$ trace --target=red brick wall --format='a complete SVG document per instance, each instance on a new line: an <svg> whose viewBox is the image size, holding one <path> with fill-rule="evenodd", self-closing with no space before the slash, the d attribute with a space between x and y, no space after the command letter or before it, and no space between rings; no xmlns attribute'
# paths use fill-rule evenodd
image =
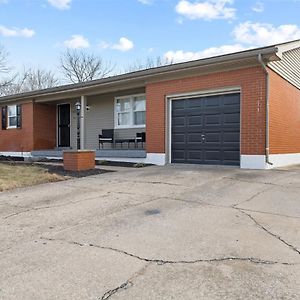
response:
<svg viewBox="0 0 300 300"><path fill-rule="evenodd" d="M285 80L272 70L269 71L270 77L270 132L270 154L300 153L300 90Z"/></svg>
<svg viewBox="0 0 300 300"><path fill-rule="evenodd" d="M34 104L34 117L33 121L34 131L34 150L39 150L54 149L56 146L56 105L38 104Z"/></svg>
<svg viewBox="0 0 300 300"><path fill-rule="evenodd" d="M239 86L241 89L241 113L242 117L241 126L241 154L265 154L265 75L260 67L253 67L243 69L205 75L175 80L152 83L148 83L146 87L147 107L147 153L165 153L165 120L166 116L165 107L165 96L176 93L187 93L195 91L233 87Z"/></svg>
<svg viewBox="0 0 300 300"><path fill-rule="evenodd" d="M29 152L33 150L52 149L56 146L56 107L44 104L35 104L31 102L21 104L22 108L22 128L18 129L10 129L2 130L2 126L0 126L0 152L8 151L9 152Z"/></svg>
<svg viewBox="0 0 300 300"><path fill-rule="evenodd" d="M22 128L18 129L10 129L2 130L2 125L0 128L0 152L4 151L15 152L30 152L33 148L33 103L23 103L22 106Z"/></svg>
<svg viewBox="0 0 300 300"><path fill-rule="evenodd" d="M65 151L63 154L64 169L66 170L73 171L79 171L90 170L95 168L95 152L93 151Z"/></svg>

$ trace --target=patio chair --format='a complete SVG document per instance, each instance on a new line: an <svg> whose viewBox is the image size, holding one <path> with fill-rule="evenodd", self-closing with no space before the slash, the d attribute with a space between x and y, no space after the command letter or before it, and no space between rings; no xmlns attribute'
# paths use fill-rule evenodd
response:
<svg viewBox="0 0 300 300"><path fill-rule="evenodd" d="M101 144L103 150L103 148L104 144L107 143L111 144L113 148L114 142L114 130L112 129L103 129L102 132L102 134L99 134L99 150Z"/></svg>
<svg viewBox="0 0 300 300"><path fill-rule="evenodd" d="M143 144L142 145L142 148L144 148L144 144L146 141L146 133L144 132L138 132L140 133L136 133L136 137L135 142L136 142L136 146L137 148L139 143Z"/></svg>

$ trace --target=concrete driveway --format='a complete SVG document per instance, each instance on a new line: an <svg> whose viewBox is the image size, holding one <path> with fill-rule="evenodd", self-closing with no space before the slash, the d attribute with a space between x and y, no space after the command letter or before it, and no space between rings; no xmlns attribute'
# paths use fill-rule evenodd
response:
<svg viewBox="0 0 300 300"><path fill-rule="evenodd" d="M254 171L232 168L173 165L165 167L149 167L141 169L133 169L86 178L38 186L0 194L0 299L184 299L300 299L300 168L294 168L270 171Z"/></svg>

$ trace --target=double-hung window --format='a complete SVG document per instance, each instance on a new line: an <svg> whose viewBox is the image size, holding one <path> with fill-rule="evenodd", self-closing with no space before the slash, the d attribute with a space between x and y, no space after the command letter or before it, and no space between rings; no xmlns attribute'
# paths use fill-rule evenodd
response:
<svg viewBox="0 0 300 300"><path fill-rule="evenodd" d="M136 96L117 97L115 100L115 128L128 128L141 127L145 127L146 121L146 100L145 95L134 95Z"/></svg>
<svg viewBox="0 0 300 300"><path fill-rule="evenodd" d="M13 106L7 106L7 128L17 128L17 106L15 105L11 105Z"/></svg>

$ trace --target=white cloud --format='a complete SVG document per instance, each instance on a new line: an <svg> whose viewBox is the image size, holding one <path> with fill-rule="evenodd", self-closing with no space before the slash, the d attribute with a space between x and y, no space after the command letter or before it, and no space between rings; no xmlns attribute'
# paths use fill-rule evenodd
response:
<svg viewBox="0 0 300 300"><path fill-rule="evenodd" d="M148 5L152 4L154 0L139 0L137 1L143 4Z"/></svg>
<svg viewBox="0 0 300 300"><path fill-rule="evenodd" d="M64 40L64 45L68 48L74 49L85 48L89 48L90 46L89 40L84 37L85 36L79 35L72 35L70 39L65 41Z"/></svg>
<svg viewBox="0 0 300 300"><path fill-rule="evenodd" d="M249 22L241 23L235 27L232 33L236 41L236 44L228 45L223 45L219 47L213 47L205 49L201 51L188 51L176 50L178 51L171 50L165 53L164 56L168 61L181 62L195 60L203 58L210 57L237 52L260 46L264 46L297 39L300 39L300 27L294 24L282 25L277 27L271 24L261 23L254 23L247 21Z"/></svg>
<svg viewBox="0 0 300 300"><path fill-rule="evenodd" d="M116 44L111 47L111 48L116 50L123 51L123 52L131 50L133 47L134 49L134 43L132 41L125 37L121 37L119 41L120 42Z"/></svg>
<svg viewBox="0 0 300 300"><path fill-rule="evenodd" d="M241 51L246 49L249 48L244 46L240 44L236 44L232 45L225 45L218 47L214 47L208 48L198 52L186 51L186 52L181 50L175 51L169 51L164 54L164 57L169 61L178 62L182 62L200 59L203 58L215 56Z"/></svg>
<svg viewBox="0 0 300 300"><path fill-rule="evenodd" d="M99 44L99 46L101 49L105 49L109 48L109 44L107 42L103 41L102 40Z"/></svg>
<svg viewBox="0 0 300 300"><path fill-rule="evenodd" d="M71 4L72 0L48 0L48 3L54 7L61 10L69 9L71 6Z"/></svg>
<svg viewBox="0 0 300 300"><path fill-rule="evenodd" d="M264 11L264 4L261 2L256 2L254 6L251 8L254 12L261 13Z"/></svg>
<svg viewBox="0 0 300 300"><path fill-rule="evenodd" d="M240 43L254 45L258 46L269 45L283 42L298 39L300 38L300 28L296 25L291 24L283 25L276 27L271 24L261 23L254 23L247 21L249 22L241 23L233 29L233 33L235 40Z"/></svg>
<svg viewBox="0 0 300 300"><path fill-rule="evenodd" d="M232 0L216 0L196 1L193 2L185 0L180 0L176 6L175 9L177 13L187 18L192 20L199 19L209 20L216 19L231 19L235 18L236 9L231 6L234 1Z"/></svg>
<svg viewBox="0 0 300 300"><path fill-rule="evenodd" d="M35 31L31 29L25 28L22 29L14 27L12 28L10 28L0 25L0 35L1 35L5 37L21 37L30 38L34 36L35 35Z"/></svg>

